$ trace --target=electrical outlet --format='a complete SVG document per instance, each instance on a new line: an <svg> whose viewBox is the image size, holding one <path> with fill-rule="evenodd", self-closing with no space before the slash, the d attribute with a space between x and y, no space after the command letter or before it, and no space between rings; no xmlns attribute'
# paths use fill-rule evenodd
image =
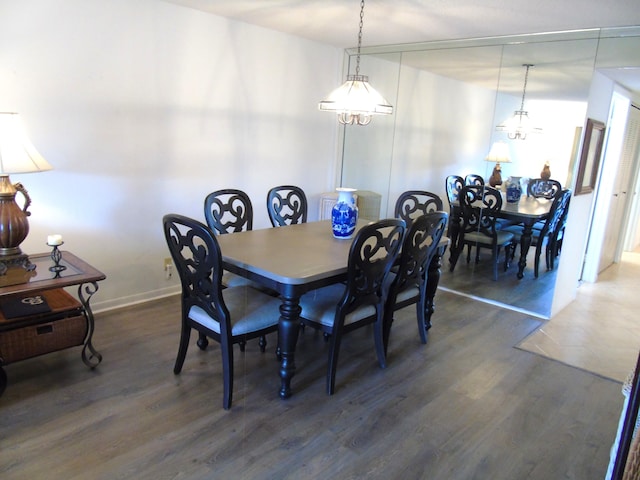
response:
<svg viewBox="0 0 640 480"><path fill-rule="evenodd" d="M164 261L164 267L166 281L172 278L173 266L172 259L170 258L165 258Z"/></svg>

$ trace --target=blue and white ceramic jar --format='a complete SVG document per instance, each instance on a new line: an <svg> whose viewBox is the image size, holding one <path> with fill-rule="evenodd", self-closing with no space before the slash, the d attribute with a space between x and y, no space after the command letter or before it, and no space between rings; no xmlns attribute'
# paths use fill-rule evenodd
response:
<svg viewBox="0 0 640 480"><path fill-rule="evenodd" d="M336 189L338 193L338 200L332 210L332 228L334 237L340 239L347 239L352 237L355 231L358 218L358 209L356 205L355 196L356 189L340 187Z"/></svg>
<svg viewBox="0 0 640 480"><path fill-rule="evenodd" d="M520 181L520 177L509 177L506 182L506 198L507 202L511 203L515 203L519 202L522 194L522 187Z"/></svg>

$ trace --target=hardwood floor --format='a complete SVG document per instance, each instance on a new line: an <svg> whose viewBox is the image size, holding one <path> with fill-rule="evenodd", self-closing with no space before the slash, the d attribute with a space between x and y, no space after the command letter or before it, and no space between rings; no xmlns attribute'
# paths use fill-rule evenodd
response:
<svg viewBox="0 0 640 480"><path fill-rule="evenodd" d="M603 376L622 382L634 368L638 357L638 349L640 345L640 326L637 320L640 309L640 297L636 297L640 275L640 252L624 252L620 262L612 265L600 273L596 283L584 283L578 288L576 299L556 315L551 320L520 343L518 347Z"/></svg>
<svg viewBox="0 0 640 480"><path fill-rule="evenodd" d="M344 337L334 397L325 395L326 344L320 335L308 329L300 337L293 397L283 402L277 395L279 384L274 353L276 334L270 335L268 353L260 354L256 340L249 343L243 355L236 349L234 401L231 411L223 411L220 355L216 344L203 353L195 347L195 334L181 375L172 374L179 336L179 301L177 297L96 315L97 326L94 343L105 359L94 372L81 363L79 347L6 366L10 384L0 400L0 472L1 479L209 479L213 478L254 479L374 478L431 479L603 479L623 400L619 383L513 347L542 323L539 319L440 291L428 346L420 345L412 306L399 312L393 328L387 369L377 367L371 330L356 331Z"/></svg>
<svg viewBox="0 0 640 480"><path fill-rule="evenodd" d="M440 285L448 290L514 307L545 318L550 316L557 273L557 264L554 270L547 271L544 250L541 255L538 279L534 277L535 246L529 250L523 279L517 279L519 250L507 271L503 270L504 252L500 253L500 262L498 270L498 280L493 281L493 270L490 252L485 249L481 249L481 258L480 263L476 264L473 257L470 263L466 263L466 250L460 257L453 272L449 272L449 251L444 255ZM475 255L475 249L471 252Z"/></svg>

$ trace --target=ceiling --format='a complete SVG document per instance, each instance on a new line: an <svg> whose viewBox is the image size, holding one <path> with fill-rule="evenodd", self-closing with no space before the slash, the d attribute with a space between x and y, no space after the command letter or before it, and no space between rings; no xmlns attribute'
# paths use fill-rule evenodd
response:
<svg viewBox="0 0 640 480"><path fill-rule="evenodd" d="M365 6L362 46L366 47L446 40L452 40L608 27L640 26L640 7L637 0L618 0L611 2L598 0L367 0ZM159 0L187 7L342 48L350 48L357 45L360 5L359 0ZM640 68L608 71L609 75L633 91L640 91ZM570 90L571 72L562 79L566 90ZM535 75L544 83L544 68L537 68ZM517 72L519 83L524 73Z"/></svg>
<svg viewBox="0 0 640 480"><path fill-rule="evenodd" d="M610 2L603 0L366 0L364 12L363 46L384 45L545 32L591 28L640 25L640 7L637 0L617 0ZM343 48L356 46L360 8L358 0L161 0L244 22L287 33Z"/></svg>

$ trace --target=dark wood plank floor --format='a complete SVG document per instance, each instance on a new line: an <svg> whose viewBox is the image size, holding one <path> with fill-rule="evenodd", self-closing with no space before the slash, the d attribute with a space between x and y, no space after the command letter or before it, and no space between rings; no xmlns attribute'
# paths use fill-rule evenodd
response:
<svg viewBox="0 0 640 480"><path fill-rule="evenodd" d="M550 314L556 280L559 258L556 262L554 270L547 271L546 267L544 247L542 250L539 269L539 277L535 279L534 272L535 248L532 246L527 257L527 265L524 271L524 279L517 279L519 252L519 248L508 270L504 272L504 253L501 251L498 272L498 280L494 282L491 252L487 249L481 249L480 263L475 264L475 249L472 250L472 258L470 263L466 263L466 250L460 257L453 272L449 272L449 251L444 256L440 285L454 291L461 292L465 294L483 298L538 314L548 318Z"/></svg>
<svg viewBox="0 0 640 480"><path fill-rule="evenodd" d="M277 397L279 385L275 355L276 335L270 335L269 353L261 354L254 340L243 355L236 350L236 384L232 411L222 410L222 386L218 347L213 343L205 353L191 346L181 376L172 373L179 332L179 306L177 297L98 315L95 342L105 361L93 372L81 363L79 347L6 366L10 384L0 402L0 479L274 479L355 478L414 479L603 479L623 400L619 383L513 348L520 340L541 324L540 320L439 291L437 311L428 346L420 345L412 308L401 311L394 326L387 370L378 369L370 330L351 333L344 341L337 377L337 392L332 398L325 395L326 345L321 336L308 329L300 338L293 397L284 402Z"/></svg>

